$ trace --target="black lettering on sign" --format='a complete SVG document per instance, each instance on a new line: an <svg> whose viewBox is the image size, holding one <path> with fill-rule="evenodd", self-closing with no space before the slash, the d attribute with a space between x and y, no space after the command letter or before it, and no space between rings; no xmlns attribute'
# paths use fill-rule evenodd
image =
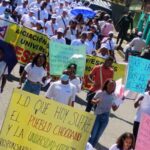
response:
<svg viewBox="0 0 150 150"><path fill-rule="evenodd" d="M20 114L21 113L14 110L11 115L10 118L10 120L17 122L19 122L18 119Z"/></svg>
<svg viewBox="0 0 150 150"><path fill-rule="evenodd" d="M55 112L54 117L55 118L62 121L64 123L68 115L69 111L70 110L65 109L64 107L58 106Z"/></svg>
<svg viewBox="0 0 150 150"><path fill-rule="evenodd" d="M28 107L30 103L31 99L29 96L25 97L24 98L22 94L21 93L19 100L18 99L17 104L24 107Z"/></svg>
<svg viewBox="0 0 150 150"><path fill-rule="evenodd" d="M7 132L6 134L7 136L13 126L12 124L8 124Z"/></svg>
<svg viewBox="0 0 150 150"><path fill-rule="evenodd" d="M19 126L17 126L17 127L14 131L14 135L12 135L19 138L23 138L24 136L24 129Z"/></svg>
<svg viewBox="0 0 150 150"><path fill-rule="evenodd" d="M44 101L39 99L35 104L34 106L35 114L39 112L45 115L46 115L46 113L49 107L50 103L48 103Z"/></svg>

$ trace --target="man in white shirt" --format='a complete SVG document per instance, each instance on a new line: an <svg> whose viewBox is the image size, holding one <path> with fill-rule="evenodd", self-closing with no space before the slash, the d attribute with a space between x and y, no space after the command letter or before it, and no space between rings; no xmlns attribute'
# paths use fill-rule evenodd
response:
<svg viewBox="0 0 150 150"><path fill-rule="evenodd" d="M128 57L129 53L133 54L136 53L140 55L142 51L142 49L146 47L146 42L143 38L142 40L142 32L138 32L138 37L136 37L127 45L129 45L129 49L126 50L125 55L125 61L129 60L128 59Z"/></svg>
<svg viewBox="0 0 150 150"><path fill-rule="evenodd" d="M30 9L28 14L24 14L21 19L21 24L27 27L31 28L35 26L36 22L36 18L34 16L34 10L32 9Z"/></svg>
<svg viewBox="0 0 150 150"><path fill-rule="evenodd" d="M41 1L43 0L39 0L31 2L31 4L29 6L30 10L31 8L36 10L36 11L40 8L41 4Z"/></svg>
<svg viewBox="0 0 150 150"><path fill-rule="evenodd" d="M9 8L9 4L10 0L3 0L1 4L0 5L0 15L3 15L5 11L6 8Z"/></svg>
<svg viewBox="0 0 150 150"><path fill-rule="evenodd" d="M6 7L4 14L2 15L0 15L0 18L11 22L14 22L14 20L11 16L11 10L7 8Z"/></svg>
<svg viewBox="0 0 150 150"><path fill-rule="evenodd" d="M57 32L58 33L50 38L51 40L59 43L66 44L66 42L64 38L63 39L64 29L62 28L58 28Z"/></svg>
<svg viewBox="0 0 150 150"><path fill-rule="evenodd" d="M48 19L48 13L46 9L47 3L45 2L41 2L41 6L38 10L35 15L38 21L39 20L43 20L41 21L46 22Z"/></svg>
<svg viewBox="0 0 150 150"><path fill-rule="evenodd" d="M71 43L72 46L77 46L84 45L88 46L86 44L87 34L88 33L84 32L82 34L81 32L81 37L78 39L73 40Z"/></svg>
<svg viewBox="0 0 150 150"><path fill-rule="evenodd" d="M90 30L87 34L87 38L86 42L87 46L86 53L87 55L91 55L94 50L95 52L95 44L93 40L94 35Z"/></svg>
<svg viewBox="0 0 150 150"><path fill-rule="evenodd" d="M53 14L50 21L47 21L45 25L45 33L46 33L48 37L52 37L52 36L56 35L57 30L58 28L58 24L56 22L56 17L57 19L56 14Z"/></svg>
<svg viewBox="0 0 150 150"><path fill-rule="evenodd" d="M60 1L59 4L59 6L55 8L56 15L58 16L62 15L63 10L64 6L64 2L62 1Z"/></svg>
<svg viewBox="0 0 150 150"><path fill-rule="evenodd" d="M69 74L68 70L65 70L61 76L59 81L57 81L51 84L51 85L47 91L45 97L46 95L46 98L52 99L57 101L58 102L65 104L65 105L74 106L75 97L76 93L75 86L69 82Z"/></svg>
<svg viewBox="0 0 150 150"><path fill-rule="evenodd" d="M68 13L67 14L67 9L63 9L62 15L58 16L56 22L57 20L58 27L61 28L66 29L69 24L69 18L67 17Z"/></svg>
<svg viewBox="0 0 150 150"><path fill-rule="evenodd" d="M27 14L29 10L27 6L28 6L28 0L25 0L22 5L16 7L14 11L14 15L16 16L16 21L19 23L22 15Z"/></svg>

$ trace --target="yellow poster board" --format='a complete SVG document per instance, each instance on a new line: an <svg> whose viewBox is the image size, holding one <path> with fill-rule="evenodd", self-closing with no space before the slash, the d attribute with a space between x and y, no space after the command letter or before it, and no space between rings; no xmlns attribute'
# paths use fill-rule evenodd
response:
<svg viewBox="0 0 150 150"><path fill-rule="evenodd" d="M34 95L17 89L15 89L12 96L11 100L5 119L0 135L0 150L30 150L84 150L86 144L91 132L95 118L94 115L78 110L73 108L45 98L41 96Z"/></svg>

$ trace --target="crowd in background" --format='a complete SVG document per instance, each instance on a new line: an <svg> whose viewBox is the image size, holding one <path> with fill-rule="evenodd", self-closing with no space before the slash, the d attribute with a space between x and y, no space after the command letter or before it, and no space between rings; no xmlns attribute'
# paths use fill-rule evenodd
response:
<svg viewBox="0 0 150 150"><path fill-rule="evenodd" d="M85 45L87 55L93 55L105 59L104 64L95 66L89 75L89 79L93 84L87 94L87 104L86 111L89 112L94 108L96 119L87 145L87 149L92 149L98 142L109 121L109 116L111 108L115 111L120 107L116 105L114 100L116 99L114 92L116 88L116 83L113 79L114 75L114 71L112 67L113 62L116 62L115 50L123 50L123 48L127 47L125 53L125 61L128 61L129 54L138 53L139 57L142 53L141 57L149 59L149 51L143 54L143 49L146 49L146 44L142 37L142 32L138 32L138 30L133 28L133 14L129 12L122 16L115 27L112 21L111 15L103 11L97 11L95 18L85 18L81 13L76 16L71 14L71 10L80 6L88 7L91 3L87 2L82 2L79 0L47 0L25 1L18 0L11 2L8 0L2 0L0 4L0 18L22 25L47 35L51 40L60 43L76 46ZM51 84L45 95L46 98L55 100L66 105L73 106L77 95L81 91L82 81L76 74L77 68L77 64L70 64L62 73L59 80ZM39 95L42 86L49 77L46 68L46 58L45 54L39 54L34 57L33 61L27 64L20 73L21 76L18 88L21 88L26 91ZM138 113L134 123L134 136L130 133L125 133L118 139L116 144L111 147L110 150L132 150L134 147L140 120L139 114ZM8 69L6 64L3 60L3 55L5 55L2 49L0 49L0 71L1 91L2 93L6 82L6 77L8 73ZM149 101L150 96L147 91L146 94L139 98L135 103L135 107L140 107L140 114L142 110L149 113L150 103L147 101L148 108L142 109L145 105L140 106L143 99L143 103L148 99ZM116 41L115 38L116 32L115 28L116 27L120 29ZM122 45L124 40L128 41L128 45L124 47ZM130 28L130 34L128 32Z"/></svg>

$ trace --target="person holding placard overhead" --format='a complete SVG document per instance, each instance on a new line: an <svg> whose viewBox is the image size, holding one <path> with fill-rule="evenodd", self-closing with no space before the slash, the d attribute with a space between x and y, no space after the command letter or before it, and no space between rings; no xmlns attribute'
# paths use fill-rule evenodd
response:
<svg viewBox="0 0 150 150"><path fill-rule="evenodd" d="M141 118L143 113L149 114L150 116L150 80L149 80L147 85L146 92L142 95L140 95L138 99L136 101L134 105L135 108L138 108L135 116L133 128L133 133L135 137L135 141L137 137L138 131L140 124Z"/></svg>
<svg viewBox="0 0 150 150"><path fill-rule="evenodd" d="M92 105L91 101L96 93L96 91L100 90L103 86L103 84L104 84L106 80L111 79L113 79L114 73L114 71L112 67L113 61L114 61L112 57L109 56L109 57L105 59L105 62L101 65L97 65L94 67L89 75L89 79L93 84L89 90L89 92L87 94L87 98L86 98L88 102L86 107L86 111L89 112L90 112L93 106L93 103Z"/></svg>

